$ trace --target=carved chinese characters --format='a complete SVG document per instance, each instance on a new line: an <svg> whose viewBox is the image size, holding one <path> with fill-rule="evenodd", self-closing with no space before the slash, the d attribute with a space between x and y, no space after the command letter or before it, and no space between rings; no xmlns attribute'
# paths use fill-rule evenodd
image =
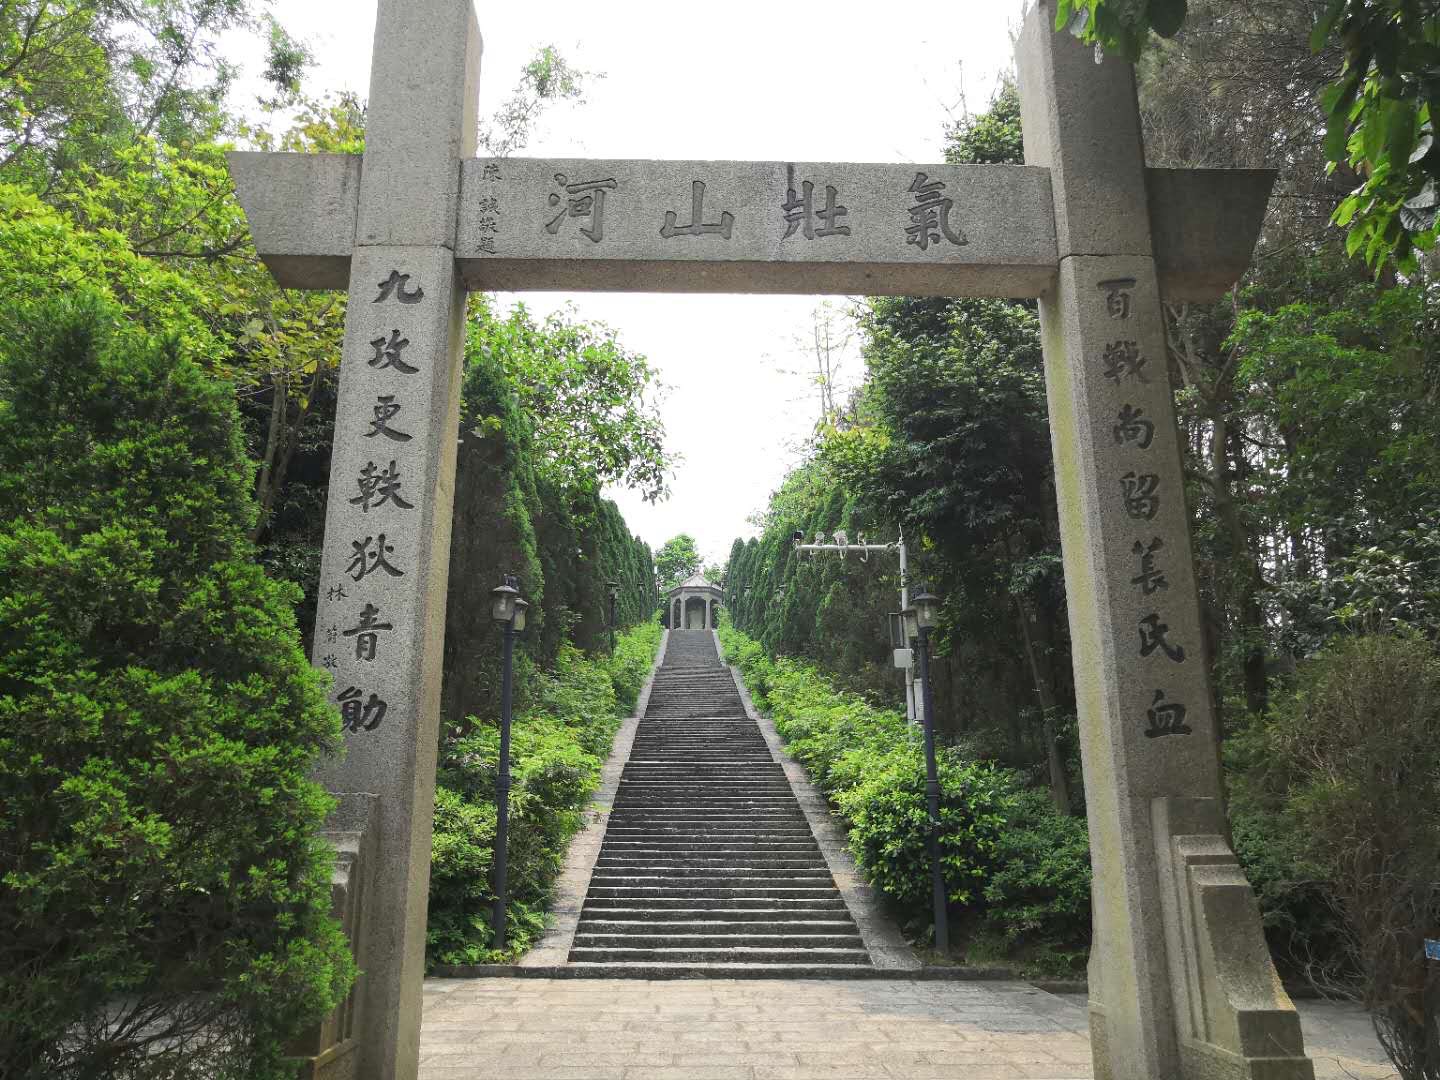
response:
<svg viewBox="0 0 1440 1080"><path fill-rule="evenodd" d="M393 447L380 461L368 458L349 481L353 486L343 505L356 524L348 537L349 553L343 564L343 581L327 583L320 635L324 645L336 648L321 657L322 666L339 674L343 661L372 669L376 682L384 681L376 663L384 658L385 644L406 629L384 613L386 604L379 590L387 580L405 578L409 558L394 538L397 530L384 528L384 518L417 510L405 491L406 447L414 437L401 426L406 387L419 385L410 380L421 373L421 365L406 357L412 342L404 325L406 311L426 302L425 289L412 275L396 267L380 282L373 303L386 311L387 326L368 340L364 366L374 371L386 393L377 393L370 414L350 436ZM357 686L340 677L335 688L345 731L356 734L378 730L390 708L385 686Z"/></svg>
<svg viewBox="0 0 1440 1080"><path fill-rule="evenodd" d="M472 272L482 284L485 262L539 260L668 262L731 261L748 264L766 261L881 262L910 267L916 275L933 275L932 267L1002 259L1010 266L1025 266L1053 248L1053 237L1030 232L1031 219L1023 217L1003 232L1006 253L974 250L978 245L993 249L1002 237L979 213L994 208L993 178L977 189L966 166L910 166L756 162L734 163L509 159L476 162L464 170L459 259L477 261ZM374 344L376 364L412 363L392 328ZM546 267L547 273L569 273L573 267ZM1021 177L1025 188L1044 177Z"/></svg>
<svg viewBox="0 0 1440 1080"><path fill-rule="evenodd" d="M709 223L702 223L702 216L707 186L703 180L693 180L691 187L690 221L684 225L677 225L678 215L676 211L666 211L660 230L660 236L667 239L678 236L689 236L693 237L713 235L728 241L731 237L736 216L728 211L721 212L719 220Z"/></svg>
<svg viewBox="0 0 1440 1080"><path fill-rule="evenodd" d="M909 209L910 223L906 230L907 243L917 246L923 251L944 239L953 245L963 246L969 243L963 232L956 232L949 219L955 202L944 194L946 183L930 178L925 172L917 172L909 188L915 199L915 204Z"/></svg>
<svg viewBox="0 0 1440 1080"><path fill-rule="evenodd" d="M784 239L788 239L800 231L805 238L810 240L832 236L850 236L851 226L839 224L840 219L848 215L848 208L837 203L838 191L833 185L825 185L825 205L817 210L814 201L814 183L809 180L802 181L798 196L795 184L795 168L792 164L788 167L787 197L781 208L786 228Z"/></svg>
<svg viewBox="0 0 1440 1080"><path fill-rule="evenodd" d="M1131 397L1142 392L1168 393L1168 386L1151 387L1150 360L1132 327L1135 278L1110 278L1096 285L1103 302L1107 338L1096 351L1099 358L1098 376L1115 405L1107 428L1125 469L1116 477L1114 495L1126 519L1136 524L1155 522L1164 516L1184 514L1179 491L1167 491L1159 462L1151 459L1157 452L1157 429L1146 408ZM1187 646L1178 640L1160 605L1169 589L1163 538L1140 533L1126 543L1135 568L1127 583L1138 600L1130 644L1121 646L1140 660L1162 667L1187 663ZM1156 685L1144 714L1142 729L1147 738L1190 735L1192 727L1185 722L1190 709L1183 703L1172 699L1172 690ZM1153 682L1162 682L1163 671L1155 670Z"/></svg>
<svg viewBox="0 0 1440 1080"><path fill-rule="evenodd" d="M578 231L593 243L599 243L604 237L605 203L606 193L616 189L617 183L613 178L587 181L571 184L564 174L556 173L554 180L564 193L552 193L548 200L551 208L559 208L557 213L545 224L545 230L552 235L558 233L562 223L568 217L585 221Z"/></svg>

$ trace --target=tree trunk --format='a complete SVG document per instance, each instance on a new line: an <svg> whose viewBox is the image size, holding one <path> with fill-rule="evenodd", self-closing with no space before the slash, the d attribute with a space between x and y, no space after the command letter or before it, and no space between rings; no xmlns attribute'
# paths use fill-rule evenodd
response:
<svg viewBox="0 0 1440 1080"><path fill-rule="evenodd" d="M286 425L288 410L288 399L285 380L272 374L272 404L265 452L256 482L256 496L259 507L255 525L250 534L251 543L258 543L268 525L277 485L275 481L275 463L282 433Z"/></svg>
<svg viewBox="0 0 1440 1080"><path fill-rule="evenodd" d="M1015 609L1043 718L1043 729L1052 802L1059 813L1069 816L1072 812L1067 777L1054 722L1056 708L1051 680L1042 674L1042 667L1029 626L1030 620L1020 599L1015 597ZM1049 668L1048 657L1044 667Z"/></svg>
<svg viewBox="0 0 1440 1080"><path fill-rule="evenodd" d="M1264 611L1260 600L1263 578L1230 486L1232 472L1243 483L1243 468L1230 469L1231 431L1225 419L1217 415L1212 418L1213 424L1210 453L1211 481L1215 495L1217 515L1225 529L1233 562L1240 574L1240 586L1236 598L1239 628L1245 642L1242 675L1247 711L1262 716L1268 708L1268 676L1266 671Z"/></svg>
<svg viewBox="0 0 1440 1080"><path fill-rule="evenodd" d="M289 398L284 389L276 388L280 411L278 417L272 404L271 430L268 436L266 458L256 487L261 513L251 537L252 541L257 543L268 527L273 509L288 477L288 471L324 376L326 370L317 364L306 393L299 403L298 411L292 425L289 418Z"/></svg>

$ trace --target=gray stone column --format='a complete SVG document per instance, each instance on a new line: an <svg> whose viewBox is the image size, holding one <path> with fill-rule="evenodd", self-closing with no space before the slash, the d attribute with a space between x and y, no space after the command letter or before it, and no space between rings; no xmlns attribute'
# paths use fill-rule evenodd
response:
<svg viewBox="0 0 1440 1080"><path fill-rule="evenodd" d="M365 972L359 1022L362 1079L404 1080L417 1074L443 636L454 484L465 296L454 261L460 159L474 155L480 37L470 0L380 0L363 165L330 480L314 660L334 675L333 696L345 721L345 756L325 764L318 777L333 791L378 795L379 842L362 967Z"/></svg>
<svg viewBox="0 0 1440 1080"><path fill-rule="evenodd" d="M1051 169L1060 263L1058 277L1040 305L1093 868L1094 938L1090 971L1091 1020L1096 1076L1102 1080L1155 1080L1162 1077L1305 1076L1303 1057L1292 1071L1251 1073L1246 1054L1207 1048L1225 1040L1188 1015L1182 1024L1177 1001L1219 970L1275 994L1284 999L1262 948L1232 972L1197 940L1205 930L1181 934L1176 910L1203 923L1212 898L1181 869L1171 879L1169 825L1185 806L1190 812L1184 832L1222 833L1215 728L1156 272L1140 123L1132 66L1112 57L1097 66L1092 50L1053 30L1054 0L1044 0L1025 22L1018 51L1026 162ZM1219 932L1250 945L1260 932L1242 916ZM1266 1056L1274 1061L1298 1046L1297 1025ZM1222 985L1208 991L1217 1014L1235 1004ZM1243 909L1248 890L1236 869L1228 895ZM1222 1020L1242 1033L1230 1041L1241 1048L1245 1024ZM1215 1055L1201 1073L1193 1054ZM1216 864L1229 854L1210 849Z"/></svg>
<svg viewBox="0 0 1440 1080"><path fill-rule="evenodd" d="M706 624L705 629L710 630L715 629L713 614L713 599L708 597L705 599L706 607Z"/></svg>

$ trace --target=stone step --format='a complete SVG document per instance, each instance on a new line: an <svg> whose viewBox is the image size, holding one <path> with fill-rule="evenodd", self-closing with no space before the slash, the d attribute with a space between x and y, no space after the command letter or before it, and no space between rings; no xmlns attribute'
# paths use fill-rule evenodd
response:
<svg viewBox="0 0 1440 1080"><path fill-rule="evenodd" d="M607 835L601 854L631 857L651 855L668 859L689 854L707 859L724 858L776 858L785 859L810 858L819 854L819 850L812 838L802 834L756 837L746 834L733 834L726 836L699 834L669 839L648 831L633 835Z"/></svg>
<svg viewBox="0 0 1440 1080"><path fill-rule="evenodd" d="M815 844L807 833L788 834L772 829L762 834L712 834L697 832L692 835L659 832L652 828L637 830L615 827L612 823L605 836L605 848L616 852L665 851L699 851L707 854L738 853L754 851L772 852L777 854L815 850Z"/></svg>
<svg viewBox="0 0 1440 1080"><path fill-rule="evenodd" d="M830 887L832 880L826 867L784 868L696 866L654 866L642 867L622 865L597 867L592 878L593 884L643 886L651 884L683 883L686 887L700 887L711 884L739 887L761 887L774 883L782 887Z"/></svg>
<svg viewBox="0 0 1440 1080"><path fill-rule="evenodd" d="M589 891L595 899L712 900L727 899L764 900L826 900L839 897L838 890L832 885L787 887L759 881L754 885L682 885L678 884L626 885L592 884Z"/></svg>
<svg viewBox="0 0 1440 1080"><path fill-rule="evenodd" d="M748 948L775 949L819 949L862 950L863 946L858 931L852 930L851 934L770 934L748 933L686 934L658 933L576 933L574 948L597 949L702 949L706 950Z"/></svg>
<svg viewBox="0 0 1440 1080"><path fill-rule="evenodd" d="M713 949L697 948L595 948L575 947L570 954L572 962L609 963L813 963L869 965L868 953L862 948L849 949L833 948L800 949L794 948L748 948L742 947Z"/></svg>
<svg viewBox="0 0 1440 1080"><path fill-rule="evenodd" d="M797 882L801 879L819 879L829 883L831 879L828 867L821 859L787 860L778 865L741 859L718 861L682 862L678 860L598 861L592 879L597 882L613 883L618 879L633 881L644 878L660 878L673 881L687 879L767 879L779 882Z"/></svg>
<svg viewBox="0 0 1440 1080"><path fill-rule="evenodd" d="M848 912L837 891L828 896L795 898L785 896L665 895L610 896L606 895L587 896L582 912L642 909L696 912L718 910L764 910L768 917L785 917L780 912L799 912L812 919L816 913Z"/></svg>
<svg viewBox="0 0 1440 1080"><path fill-rule="evenodd" d="M612 812L611 824L623 827L661 830L667 828L683 833L720 836L742 832L765 834L776 832L794 832L805 828L807 824L797 805L778 809L763 815L747 815L743 818L716 809L713 818L702 815L679 817L673 808L667 811L640 807L618 808Z"/></svg>
<svg viewBox="0 0 1440 1080"><path fill-rule="evenodd" d="M762 867L768 870L825 870L825 859L814 846L807 851L790 851L783 854L771 854L763 848L750 851L722 851L711 854L707 851L684 851L674 847L669 851L634 851L606 846L596 864L600 867L705 867L709 868Z"/></svg>
<svg viewBox="0 0 1440 1080"><path fill-rule="evenodd" d="M729 669L723 666L708 632L673 632L621 777L570 955L571 966L597 971L727 973L790 971L818 974L867 970L870 960L785 774L744 705Z"/></svg>
<svg viewBox="0 0 1440 1080"><path fill-rule="evenodd" d="M713 934L810 935L859 934L850 918L838 919L801 918L781 919L770 917L773 913L758 911L745 913L721 912L722 918L703 919L670 917L677 913L657 912L626 912L624 918L583 917L577 928L577 934L641 934L706 935ZM737 918L737 914L749 914L751 918ZM647 914L660 917L643 918Z"/></svg>
<svg viewBox="0 0 1440 1080"><path fill-rule="evenodd" d="M832 927L836 924L853 926L848 909L797 904L784 906L746 907L673 908L669 907L593 907L587 903L582 911L580 925L617 922L626 924L671 923L678 925L725 925L758 923L766 926L804 924Z"/></svg>
<svg viewBox="0 0 1440 1080"><path fill-rule="evenodd" d="M573 962L566 965L571 976L588 979L670 980L674 979L799 980L854 980L884 977L877 969L867 965L826 963L775 964L759 963L674 963L670 962L628 963Z"/></svg>

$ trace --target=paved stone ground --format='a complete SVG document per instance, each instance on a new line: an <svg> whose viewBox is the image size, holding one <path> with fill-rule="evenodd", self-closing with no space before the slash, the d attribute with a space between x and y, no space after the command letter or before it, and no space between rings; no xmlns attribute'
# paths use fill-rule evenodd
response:
<svg viewBox="0 0 1440 1080"><path fill-rule="evenodd" d="M1022 983L880 981L507 979L427 980L421 1051L420 1080L997 1080L1087 1080L1092 1076L1082 997L1050 995ZM1316 1059L1317 1080L1380 1080L1393 1077L1362 1013L1331 1003L1300 1002L1307 1044Z"/></svg>

